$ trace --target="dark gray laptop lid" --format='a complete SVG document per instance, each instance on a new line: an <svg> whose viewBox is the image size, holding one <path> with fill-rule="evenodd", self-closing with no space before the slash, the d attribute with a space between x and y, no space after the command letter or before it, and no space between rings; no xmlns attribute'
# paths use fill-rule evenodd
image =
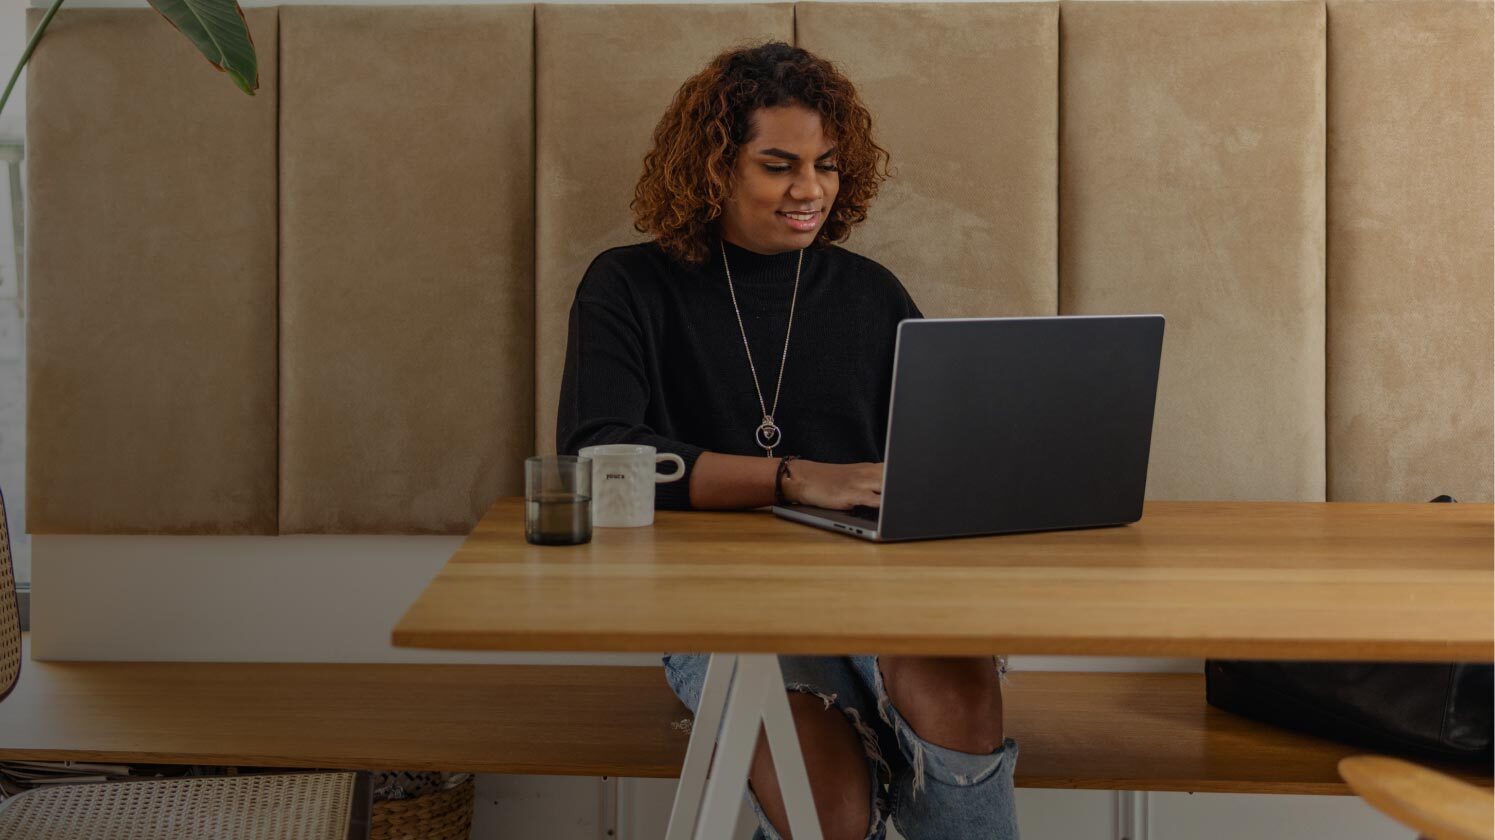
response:
<svg viewBox="0 0 1495 840"><path fill-rule="evenodd" d="M889 422L879 536L883 539L913 539L1124 524L1140 519L1145 489L1164 323L1161 315L909 320L900 323Z"/></svg>

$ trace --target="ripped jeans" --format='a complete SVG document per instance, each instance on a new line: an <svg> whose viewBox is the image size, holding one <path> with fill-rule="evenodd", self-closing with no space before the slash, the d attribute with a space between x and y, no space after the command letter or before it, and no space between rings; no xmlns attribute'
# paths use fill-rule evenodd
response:
<svg viewBox="0 0 1495 840"><path fill-rule="evenodd" d="M984 840L1018 840L1013 779L1019 747L1011 738L990 755L963 754L922 740L887 698L876 656L836 657L780 656L786 689L814 694L840 709L861 737L866 753L873 800L867 840L884 840L889 817L906 840L946 840L950 838L980 838ZM693 711L698 707L709 657L703 654L670 654L664 658L667 681L681 701ZM782 840L750 792L747 797L759 820L758 840Z"/></svg>

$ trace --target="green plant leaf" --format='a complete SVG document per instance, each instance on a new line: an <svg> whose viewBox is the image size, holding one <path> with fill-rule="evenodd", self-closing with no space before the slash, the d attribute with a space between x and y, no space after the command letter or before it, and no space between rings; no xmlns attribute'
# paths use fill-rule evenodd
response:
<svg viewBox="0 0 1495 840"><path fill-rule="evenodd" d="M259 85L257 59L246 19L236 0L149 0L151 5L190 40L215 67L227 73L242 90L252 95Z"/></svg>
<svg viewBox="0 0 1495 840"><path fill-rule="evenodd" d="M2 113L22 70L26 65L47 26L61 7L63 0L54 0L37 27L28 40L26 47L4 90L0 95L0 113Z"/></svg>

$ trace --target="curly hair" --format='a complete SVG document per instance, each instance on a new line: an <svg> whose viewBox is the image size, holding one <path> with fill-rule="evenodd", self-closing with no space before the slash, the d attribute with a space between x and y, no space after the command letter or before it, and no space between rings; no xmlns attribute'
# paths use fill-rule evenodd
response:
<svg viewBox="0 0 1495 840"><path fill-rule="evenodd" d="M714 225L730 196L738 152L751 137L753 115L758 109L797 104L819 113L825 133L836 142L840 187L832 208L816 238L816 245L842 241L864 219L882 181L888 177L889 154L872 139L872 117L849 80L827 61L783 42L771 41L761 45L726 51L683 84L655 128L631 206L636 230L651 235L668 254L689 263L704 263L712 249Z"/></svg>

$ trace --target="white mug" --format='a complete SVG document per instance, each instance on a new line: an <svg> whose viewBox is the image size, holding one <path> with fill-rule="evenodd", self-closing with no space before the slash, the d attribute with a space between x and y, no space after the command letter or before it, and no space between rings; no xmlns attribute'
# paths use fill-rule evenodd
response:
<svg viewBox="0 0 1495 840"><path fill-rule="evenodd" d="M654 446L629 444L611 444L586 447L580 450L581 457L592 459L592 492L591 511L593 527L640 527L653 525L655 505L655 484L675 481L684 475L685 463L679 455L672 453L657 453ZM657 463L671 460L677 465L674 473L662 475L657 472Z"/></svg>

